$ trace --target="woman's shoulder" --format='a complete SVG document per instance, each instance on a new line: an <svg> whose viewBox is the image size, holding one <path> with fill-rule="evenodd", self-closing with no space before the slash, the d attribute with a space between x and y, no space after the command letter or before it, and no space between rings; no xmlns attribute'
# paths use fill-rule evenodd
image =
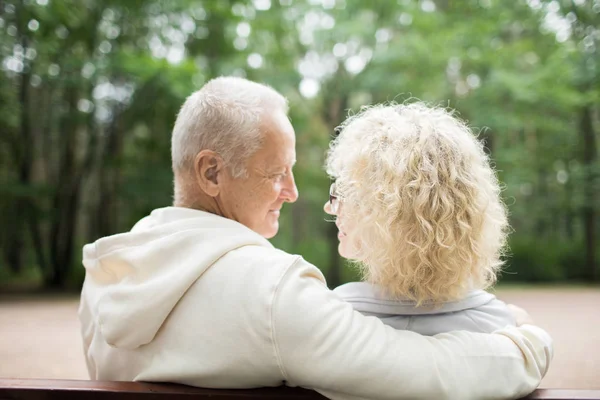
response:
<svg viewBox="0 0 600 400"><path fill-rule="evenodd" d="M365 298L365 299L376 298L380 298L385 297L384 293L376 286L366 282L351 282L338 286L332 290L341 297L346 300Z"/></svg>
<svg viewBox="0 0 600 400"><path fill-rule="evenodd" d="M376 286L365 282L352 282L338 287L333 291L344 300L352 304L353 308L364 314L376 316L380 318L387 324L397 328L401 326L405 329L428 335L432 335L453 330L465 330L477 332L492 332L505 326L514 324L514 320L505 303L498 299L491 293L481 290L473 290L461 299L435 305L426 303L418 306L416 302L407 298L392 298L386 295L384 291Z"/></svg>
<svg viewBox="0 0 600 400"><path fill-rule="evenodd" d="M365 282L350 282L335 288L334 292L344 300L353 304L357 310L376 313L403 315L426 315L452 313L474 309L485 306L493 306L497 307L503 304L492 294L482 290L476 290L469 292L464 298L439 304L427 301L417 306L417 302L407 297L393 297L388 295L384 289L372 284Z"/></svg>

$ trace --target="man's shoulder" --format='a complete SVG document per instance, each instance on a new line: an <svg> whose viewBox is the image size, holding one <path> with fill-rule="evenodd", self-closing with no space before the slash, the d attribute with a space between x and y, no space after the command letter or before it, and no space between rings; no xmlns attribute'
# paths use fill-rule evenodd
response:
<svg viewBox="0 0 600 400"><path fill-rule="evenodd" d="M318 268L304 259L301 255L289 253L285 251L274 247L270 247L253 245L248 245L237 248L226 255L223 260L229 264L249 266L256 273L260 272L264 279L272 278L278 281L277 284L287 275L296 275L301 276L307 274L316 277L322 281L326 281Z"/></svg>
<svg viewBox="0 0 600 400"><path fill-rule="evenodd" d="M301 256L288 253L283 250L274 247L251 244L241 246L230 252L229 256L244 259L249 261L258 260L270 260L285 263L293 263L302 258Z"/></svg>

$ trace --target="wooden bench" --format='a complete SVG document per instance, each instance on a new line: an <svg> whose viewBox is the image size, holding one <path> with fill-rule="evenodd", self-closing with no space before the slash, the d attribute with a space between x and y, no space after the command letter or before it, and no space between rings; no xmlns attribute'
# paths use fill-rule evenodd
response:
<svg viewBox="0 0 600 400"><path fill-rule="evenodd" d="M245 400L258 399L313 400L326 398L313 391L299 388L291 388L285 387L237 390L223 389L205 389L173 384L164 384L136 382L110 382L67 380L15 379L6 379L0 378L0 400L70 400L75 399L108 400L189 400L212 398L216 400ZM539 389L524 399L551 400L600 400L600 390L573 390L551 389Z"/></svg>
<svg viewBox="0 0 600 400"><path fill-rule="evenodd" d="M291 400L301 400L326 399L321 395L311 390L285 387L254 389L206 389L166 383L78 381L64 380L30 379L0 379L0 400L69 400L73 399L112 400L189 400L213 398L217 400L280 399ZM524 399L551 400L600 400L600 390L574 390L552 389L539 389Z"/></svg>

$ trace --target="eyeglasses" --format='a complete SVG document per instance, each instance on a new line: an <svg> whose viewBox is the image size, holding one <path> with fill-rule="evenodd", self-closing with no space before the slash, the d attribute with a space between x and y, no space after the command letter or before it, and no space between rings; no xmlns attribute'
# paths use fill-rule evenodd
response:
<svg viewBox="0 0 600 400"><path fill-rule="evenodd" d="M336 186L334 181L330 186L329 197L330 209L333 214L337 214L339 207L340 200L336 190Z"/></svg>

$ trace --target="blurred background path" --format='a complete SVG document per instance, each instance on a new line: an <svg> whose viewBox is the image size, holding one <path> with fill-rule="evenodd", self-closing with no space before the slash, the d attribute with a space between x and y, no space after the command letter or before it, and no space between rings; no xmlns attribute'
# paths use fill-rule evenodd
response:
<svg viewBox="0 0 600 400"><path fill-rule="evenodd" d="M83 356L77 316L78 298L62 297L23 298L15 297L0 299L0 377L88 379ZM555 358L548 374L542 383L542 387L563 388L600 388L600 289L586 288L538 288L516 287L499 289L496 294L505 301L514 303L527 309L538 324L548 330L555 340Z"/></svg>

